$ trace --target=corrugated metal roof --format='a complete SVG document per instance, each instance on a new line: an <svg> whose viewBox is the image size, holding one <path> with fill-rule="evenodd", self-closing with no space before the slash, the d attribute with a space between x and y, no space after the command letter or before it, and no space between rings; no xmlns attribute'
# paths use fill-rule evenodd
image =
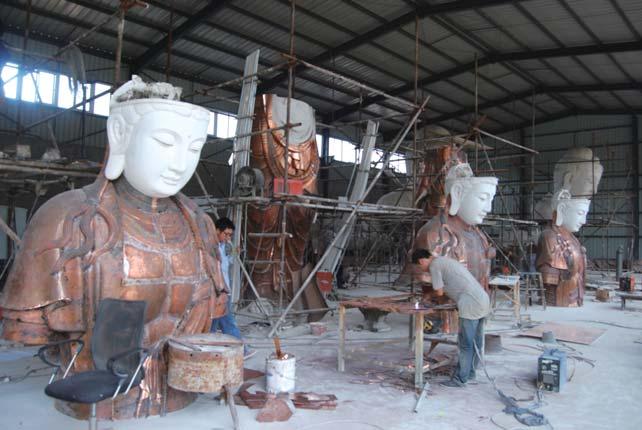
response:
<svg viewBox="0 0 642 430"><path fill-rule="evenodd" d="M421 38L419 75L423 78L445 72L446 79L429 84L424 90L435 95L431 105L440 114L459 111L474 104L474 73L459 66L471 62L476 53L481 61L491 52L513 53L572 46L597 45L591 33L603 44L635 41L636 37L610 0L566 0L570 12L560 0L531 0L524 2L452 12L443 16L447 22L428 16L421 18L419 32ZM405 0L299 0L297 4L295 46L297 55L309 59L325 54L322 65L373 86L411 98L415 51L415 23L411 16L396 30L384 31L375 39L356 44L347 52L325 55L337 47L410 12L413 5ZM172 67L182 76L192 75L206 81L222 81L237 76L243 66L245 55L261 47L261 67L283 62L280 53L288 50L290 9L288 0L235 0L173 43ZM514 61L515 68L497 62L480 68L479 103L489 102L527 91L533 85L556 86L562 85L612 83L626 84L629 79L607 54L579 55L579 62L564 56L550 58ZM33 0L32 35L36 40L70 40L103 21L119 7L118 0L68 0ZM135 8L128 11L125 29L124 57L129 60L140 56L166 35L172 13L170 1L151 0L149 9ZM344 105L354 103L361 91L354 87L309 70L300 73L296 83L304 97L325 114L338 108L332 99ZM632 106L639 106L639 90L618 92L562 93L556 96L579 108L595 109L598 104L608 109L622 107L620 99ZM100 30L83 38L81 46L101 49L109 57L115 49L116 19ZM9 25L9 33L19 33L25 24L26 5L17 1L0 4L0 13ZM642 58L638 50L611 55L632 78L642 80ZM207 4L207 0L174 2L173 27L177 27ZM500 106L493 109L495 119L511 122L529 115L529 102L514 102L512 107ZM642 6L638 0L616 0L637 32L642 33ZM548 98L539 105L543 111L553 114L568 109L557 101ZM166 65L164 50L150 63L160 70ZM519 9L526 11L560 42L554 41ZM376 104L366 108L373 112L395 112ZM101 58L87 64L100 62L99 68L109 67L110 61ZM97 71L94 75L106 80L111 73ZM584 21L586 28L576 21L574 13ZM329 97L331 85L336 88L333 97ZM282 74L276 71L263 80ZM282 92L284 80L277 87ZM40 48L36 41L31 46ZM494 19L501 28L495 28Z"/></svg>

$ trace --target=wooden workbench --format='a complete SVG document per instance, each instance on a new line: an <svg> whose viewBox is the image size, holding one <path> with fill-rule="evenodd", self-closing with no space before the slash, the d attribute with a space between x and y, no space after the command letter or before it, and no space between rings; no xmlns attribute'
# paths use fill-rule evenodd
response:
<svg viewBox="0 0 642 430"><path fill-rule="evenodd" d="M338 359L338 371L342 372L345 371L345 317L346 309L351 308L361 308L374 309L394 313L406 314L414 317L414 330L410 331L411 341L414 336L415 368L415 387L419 390L424 389L423 374L424 346L424 334L423 330L424 322L424 315L447 309L456 309L456 305L450 304L427 306L422 305L420 295L403 294L393 296L372 298L368 297L356 298L339 302L339 336Z"/></svg>

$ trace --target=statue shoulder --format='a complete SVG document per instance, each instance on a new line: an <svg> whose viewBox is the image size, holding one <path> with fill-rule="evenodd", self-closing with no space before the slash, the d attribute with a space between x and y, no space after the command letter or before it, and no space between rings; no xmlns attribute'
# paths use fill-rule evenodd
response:
<svg viewBox="0 0 642 430"><path fill-rule="evenodd" d="M65 279L75 278L73 274L65 270L65 276L52 273L58 259L72 235L74 226L73 218L82 211L87 198L83 190L72 190L58 194L41 206L29 222L12 268L7 278L2 304L4 308L17 310L34 309L42 307L58 301L69 299L68 293L64 287Z"/></svg>
<svg viewBox="0 0 642 430"><path fill-rule="evenodd" d="M422 248L427 249L432 252L435 251L441 254L441 246L451 241L453 234L447 227L447 225L440 215L436 215L420 228L417 234L415 245L415 249L419 249Z"/></svg>
<svg viewBox="0 0 642 430"><path fill-rule="evenodd" d="M35 230L43 233L50 228L54 232L59 224L61 224L67 216L80 209L87 201L87 196L82 189L74 189L58 194L47 201L38 209L30 221L25 232L25 240L27 239L27 235Z"/></svg>

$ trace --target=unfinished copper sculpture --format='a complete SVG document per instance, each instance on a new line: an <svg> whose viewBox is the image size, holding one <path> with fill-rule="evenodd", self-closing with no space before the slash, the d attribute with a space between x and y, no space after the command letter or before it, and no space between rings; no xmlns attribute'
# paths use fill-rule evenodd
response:
<svg viewBox="0 0 642 430"><path fill-rule="evenodd" d="M491 246L486 237L477 226L466 224L460 217L448 215L445 210L441 212L419 229L415 241L415 249L428 249L432 254L452 258L465 265L486 291L489 292L489 278L492 260L495 256L495 248Z"/></svg>
<svg viewBox="0 0 642 430"><path fill-rule="evenodd" d="M553 306L582 306L585 286L586 251L574 234L562 226L557 226L550 223L542 232L539 239L536 264L537 270L542 273L543 282L545 287L546 303Z"/></svg>
<svg viewBox="0 0 642 430"><path fill-rule="evenodd" d="M432 149L427 149L424 153L423 159L420 163L419 168L420 175L416 192L415 201L418 202L418 208L423 209L426 216L433 217L437 215L446 205L446 197L444 188L446 171L445 167L454 157L461 162L466 162L466 157L465 153L454 148L453 145L447 145Z"/></svg>
<svg viewBox="0 0 642 430"><path fill-rule="evenodd" d="M4 320L4 338L32 345L67 338L80 338L90 344L94 316L99 301L106 297L147 301L144 345L153 350L153 356L145 363L145 377L140 386L114 400L99 402L97 412L99 417L118 419L160 414L162 410L171 411L185 407L195 399L193 394L174 390L166 386L165 340L171 336L208 331L216 298L214 287L224 285L216 255L216 237L212 220L184 195L178 194L170 198L154 199L144 196L129 185L123 176L113 183L101 175L97 181L85 188L62 193L49 200L34 216L25 234L22 246L7 281L2 304ZM61 411L78 418L86 418L88 411L86 405L58 402L56 406ZM73 372L93 369L90 348L85 348L73 366ZM68 358L70 351L62 351Z"/></svg>
<svg viewBox="0 0 642 430"><path fill-rule="evenodd" d="M286 278L287 286L282 298L286 304L293 296L305 278L305 267L307 263L305 256L314 210L299 206L288 206L286 212L287 232L292 234L284 239L277 237L281 230L283 208L282 204L257 205L251 204L248 209L248 255L252 270L252 278L261 296L276 302L279 298L281 249L285 245ZM274 195L274 180L284 178L286 143L284 129L254 135L251 144L251 166L261 170L265 178L264 195L268 197ZM316 194L319 163L314 126L302 139L291 132L288 148L287 176L289 180L299 180L304 194ZM274 103L282 102L275 94L257 96L253 132L282 126L281 121L274 117ZM323 299L315 288L308 288L302 298L302 306L309 309L323 307ZM303 118L303 121L314 121L313 111L310 118ZM255 265L251 261L259 261Z"/></svg>

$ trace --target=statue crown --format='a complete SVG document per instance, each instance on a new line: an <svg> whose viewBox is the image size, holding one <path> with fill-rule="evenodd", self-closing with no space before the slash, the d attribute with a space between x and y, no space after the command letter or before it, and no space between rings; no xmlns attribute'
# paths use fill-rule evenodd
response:
<svg viewBox="0 0 642 430"><path fill-rule="evenodd" d="M146 83L137 75L133 75L131 80L122 85L113 93L109 107L113 108L118 105L132 100L149 99L155 99L179 101L182 93L182 88L173 86L169 83L161 82Z"/></svg>

